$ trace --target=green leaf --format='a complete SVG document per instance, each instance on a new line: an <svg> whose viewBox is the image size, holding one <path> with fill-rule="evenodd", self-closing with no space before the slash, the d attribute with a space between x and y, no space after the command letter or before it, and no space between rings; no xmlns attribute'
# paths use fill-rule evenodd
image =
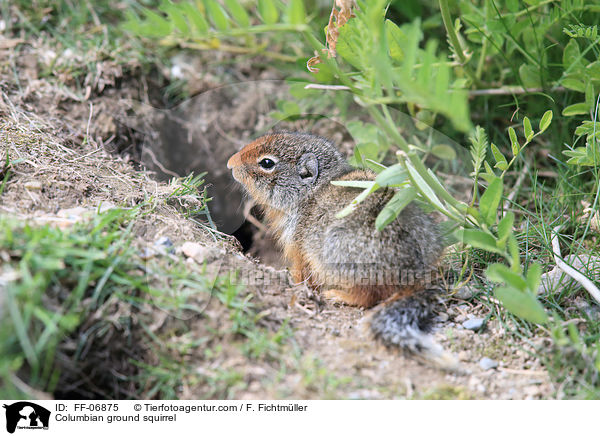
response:
<svg viewBox="0 0 600 436"><path fill-rule="evenodd" d="M587 155L587 151L585 147L578 147L574 150L564 150L562 153L567 156L571 157L567 162L568 164L575 165L584 165L588 163Z"/></svg>
<svg viewBox="0 0 600 436"><path fill-rule="evenodd" d="M505 161L501 162L498 162L494 167L499 169L502 171L504 171L508 169L508 163Z"/></svg>
<svg viewBox="0 0 600 436"><path fill-rule="evenodd" d="M248 14L245 9L241 4L239 0L225 0L225 4L229 12L233 18L239 25L241 27L250 27L250 20Z"/></svg>
<svg viewBox="0 0 600 436"><path fill-rule="evenodd" d="M538 263L534 263L529 265L526 276L527 286L530 291L533 295L537 295L537 292L541 282L541 267Z"/></svg>
<svg viewBox="0 0 600 436"><path fill-rule="evenodd" d="M485 175L488 176L484 179L486 180L490 183L492 179L496 177L496 175L494 171L491 167L487 161L484 161L484 165L486 173Z"/></svg>
<svg viewBox="0 0 600 436"><path fill-rule="evenodd" d="M278 13L277 9L273 0L258 0L258 10L261 17L265 24L275 24L278 19Z"/></svg>
<svg viewBox="0 0 600 436"><path fill-rule="evenodd" d="M456 158L456 153L454 149L450 146L446 144L440 144L435 146L431 149L431 153L437 157L444 160L452 160Z"/></svg>
<svg viewBox="0 0 600 436"><path fill-rule="evenodd" d="M524 133L525 136L528 142L533 138L534 134L534 133L532 129L531 123L528 117L524 117L523 121Z"/></svg>
<svg viewBox="0 0 600 436"><path fill-rule="evenodd" d="M545 131L550 125L552 120L553 114L554 113L550 110L549 110L545 112L540 121L539 128L540 129L540 133Z"/></svg>
<svg viewBox="0 0 600 436"><path fill-rule="evenodd" d="M515 156L519 153L520 149L520 144L519 144L515 130L511 127L510 126L508 130L509 134L509 139L510 137L512 151Z"/></svg>
<svg viewBox="0 0 600 436"><path fill-rule="evenodd" d="M288 19L291 24L304 24L306 21L306 14L303 0L291 0L289 4L287 13Z"/></svg>
<svg viewBox="0 0 600 436"><path fill-rule="evenodd" d="M466 244L474 248L482 249L494 253L503 254L503 251L498 248L494 237L485 232L481 230L475 229L467 229L456 232L456 238Z"/></svg>
<svg viewBox="0 0 600 436"><path fill-rule="evenodd" d="M513 226L515 217L513 212L509 211L505 215L500 221L497 228L498 237L500 241L506 241L512 231Z"/></svg>
<svg viewBox="0 0 600 436"><path fill-rule="evenodd" d="M532 65L522 64L519 70L519 75L523 84L525 88L537 88L541 86L540 76L539 69Z"/></svg>
<svg viewBox="0 0 600 436"><path fill-rule="evenodd" d="M585 91L585 85L583 81L573 77L567 77L561 81L562 85L566 88L577 91L578 92L584 93Z"/></svg>
<svg viewBox="0 0 600 436"><path fill-rule="evenodd" d="M363 53L360 51L361 47L355 43L355 28L350 22L340 28L336 49L338 54L348 63L358 69L364 71L366 68L363 63ZM367 64L369 69L368 61L364 60ZM355 123L362 124L360 121ZM351 134L354 136L351 130Z"/></svg>
<svg viewBox="0 0 600 436"><path fill-rule="evenodd" d="M578 103L568 106L562 110L562 115L564 116L583 115L587 115L589 112L590 108L588 104L586 103Z"/></svg>
<svg viewBox="0 0 600 436"><path fill-rule="evenodd" d="M580 51L578 43L575 39L571 39L564 49L563 54L563 69L569 73L577 72L584 68Z"/></svg>
<svg viewBox="0 0 600 436"><path fill-rule="evenodd" d="M394 23L389 19L385 21L386 36L388 43L390 57L394 60L401 63L404 57L404 53L402 48L404 44L406 44L407 39L403 31Z"/></svg>
<svg viewBox="0 0 600 436"><path fill-rule="evenodd" d="M586 71L588 75L588 76L592 78L592 80L600 80L600 61L595 61L586 66Z"/></svg>
<svg viewBox="0 0 600 436"><path fill-rule="evenodd" d="M446 209L441 202L435 193L418 172L407 160L405 164L409 174L409 176L413 184L427 200L439 210L448 213Z"/></svg>
<svg viewBox="0 0 600 436"><path fill-rule="evenodd" d="M351 121L347 123L346 127L350 133L355 142L358 143L372 142L375 137L376 137L379 130L377 126L373 124L368 123L364 123L360 121Z"/></svg>
<svg viewBox="0 0 600 436"><path fill-rule="evenodd" d="M299 106L296 102L292 101L286 100L281 104L281 110L286 117L287 118L291 116L297 115L301 113L302 112Z"/></svg>
<svg viewBox="0 0 600 436"><path fill-rule="evenodd" d="M149 27L152 31L152 37L163 37L169 35L172 31L172 25L166 18L159 14L149 9L144 9L143 12L148 23Z"/></svg>
<svg viewBox="0 0 600 436"><path fill-rule="evenodd" d="M163 1L160 6L159 9L163 11L168 14L169 19L180 32L185 36L189 35L189 28L182 10L181 5L175 4L171 1Z"/></svg>
<svg viewBox="0 0 600 436"><path fill-rule="evenodd" d="M548 322L548 317L542 306L536 298L532 294L523 292L513 288L507 287L500 287L495 290L495 296L504 306L508 311L521 318L527 321L539 324L544 324Z"/></svg>
<svg viewBox="0 0 600 436"><path fill-rule="evenodd" d="M600 122L596 121L584 120L581 125L576 128L575 134L579 136L588 135L588 136L592 135L596 135L600 138Z"/></svg>
<svg viewBox="0 0 600 436"><path fill-rule="evenodd" d="M485 159L488 146L488 141L487 136L484 129L479 126L476 126L475 131L469 138L471 143L470 152L471 153L473 169L474 173L479 173L481 166Z"/></svg>
<svg viewBox="0 0 600 436"><path fill-rule="evenodd" d="M406 206L416 198L418 192L412 187L408 187L399 189L378 215L375 222L376 229L380 231L397 217Z"/></svg>
<svg viewBox="0 0 600 436"><path fill-rule="evenodd" d="M486 190L480 198L479 207L482 217L488 226L492 225L496 222L497 210L502 196L503 188L503 183L501 178L495 178L488 186Z"/></svg>
<svg viewBox="0 0 600 436"><path fill-rule="evenodd" d="M510 233L507 240L508 244L509 255L510 253L511 267L515 270L520 269L520 254L518 246L518 243L514 234Z"/></svg>
<svg viewBox="0 0 600 436"><path fill-rule="evenodd" d="M498 283L505 283L521 291L525 291L527 288L527 283L521 275L514 272L509 269L506 265L500 263L496 263L489 266L486 271L486 276L492 281Z"/></svg>
<svg viewBox="0 0 600 436"><path fill-rule="evenodd" d="M396 164L387 168L377 175L375 181L378 185L382 187L393 186L397 186L406 183L407 179L407 175L405 170L402 164Z"/></svg>
<svg viewBox="0 0 600 436"><path fill-rule="evenodd" d="M184 9L188 19L193 26L192 30L201 35L205 34L208 30L209 26L204 16L198 9L198 7L190 2L181 3L181 8Z"/></svg>
<svg viewBox="0 0 600 436"><path fill-rule="evenodd" d="M362 167L366 167L368 164L367 159L370 159L376 161L378 156L379 147L377 143L373 142L369 142L367 143L359 143L355 145L354 150L354 155L351 164L355 166Z"/></svg>
<svg viewBox="0 0 600 436"><path fill-rule="evenodd" d="M229 21L228 17L226 13L220 4L215 0L204 0L207 12L211 19L215 27L219 30L227 30L229 27Z"/></svg>
<svg viewBox="0 0 600 436"><path fill-rule="evenodd" d="M507 161L503 154L499 151L498 147L493 143L491 145L491 149L495 159L497 163L502 163L507 164Z"/></svg>
<svg viewBox="0 0 600 436"><path fill-rule="evenodd" d="M592 81L588 81L586 85L585 96L585 101L589 108L593 108L595 101L595 92L594 85Z"/></svg>
<svg viewBox="0 0 600 436"><path fill-rule="evenodd" d="M507 0L506 5L507 3L507 8L508 8L510 12L514 13L518 11L519 9L519 1L517 0Z"/></svg>

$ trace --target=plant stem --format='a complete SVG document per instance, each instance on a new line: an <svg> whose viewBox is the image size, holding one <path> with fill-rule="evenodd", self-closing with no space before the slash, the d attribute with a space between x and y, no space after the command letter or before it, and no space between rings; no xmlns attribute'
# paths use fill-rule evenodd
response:
<svg viewBox="0 0 600 436"><path fill-rule="evenodd" d="M270 51L266 51L264 46L252 47L240 47L219 43L217 49L221 51L238 54L257 55L261 55L271 59L286 62L296 62L299 58ZM215 50L215 45L208 43L204 43L198 42L194 43L180 42L178 45L183 48L188 48L196 50Z"/></svg>
<svg viewBox="0 0 600 436"><path fill-rule="evenodd" d="M444 25L451 45L455 53L465 72L474 84L478 85L480 81L466 65L468 61L465 55L456 31L453 24L449 9L447 0L439 0L440 9Z"/></svg>
<svg viewBox="0 0 600 436"><path fill-rule="evenodd" d="M443 21L445 27L451 44L461 64L466 64L467 60L465 56L455 29L452 20L449 10L448 4L447 0L439 0L440 8Z"/></svg>

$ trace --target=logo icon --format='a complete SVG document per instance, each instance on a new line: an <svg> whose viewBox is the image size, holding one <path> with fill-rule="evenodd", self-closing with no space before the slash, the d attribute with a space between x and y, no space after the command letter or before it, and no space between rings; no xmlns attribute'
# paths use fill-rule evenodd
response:
<svg viewBox="0 0 600 436"><path fill-rule="evenodd" d="M51 412L43 407L31 402L22 401L7 405L2 405L6 410L6 428L9 433L14 433L17 428L22 429L48 429L50 416Z"/></svg>

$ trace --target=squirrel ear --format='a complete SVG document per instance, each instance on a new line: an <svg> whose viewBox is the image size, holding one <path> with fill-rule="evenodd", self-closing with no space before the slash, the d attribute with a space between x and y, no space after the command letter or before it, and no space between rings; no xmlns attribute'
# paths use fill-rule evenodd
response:
<svg viewBox="0 0 600 436"><path fill-rule="evenodd" d="M315 182L318 176L319 169L318 166L318 161L316 157L313 153L304 153L300 158L297 165L297 170L303 184L311 184Z"/></svg>

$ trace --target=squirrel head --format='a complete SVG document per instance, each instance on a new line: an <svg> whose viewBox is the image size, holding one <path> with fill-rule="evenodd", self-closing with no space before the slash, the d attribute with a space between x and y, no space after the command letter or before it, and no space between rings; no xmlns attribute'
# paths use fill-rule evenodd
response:
<svg viewBox="0 0 600 436"><path fill-rule="evenodd" d="M260 137L246 146L228 160L227 167L232 170L234 179L242 184L257 203L276 209L284 211L295 208L299 203L318 187L344 174L352 169L344 157L333 144L324 138L312 134L295 132L277 132Z"/></svg>

